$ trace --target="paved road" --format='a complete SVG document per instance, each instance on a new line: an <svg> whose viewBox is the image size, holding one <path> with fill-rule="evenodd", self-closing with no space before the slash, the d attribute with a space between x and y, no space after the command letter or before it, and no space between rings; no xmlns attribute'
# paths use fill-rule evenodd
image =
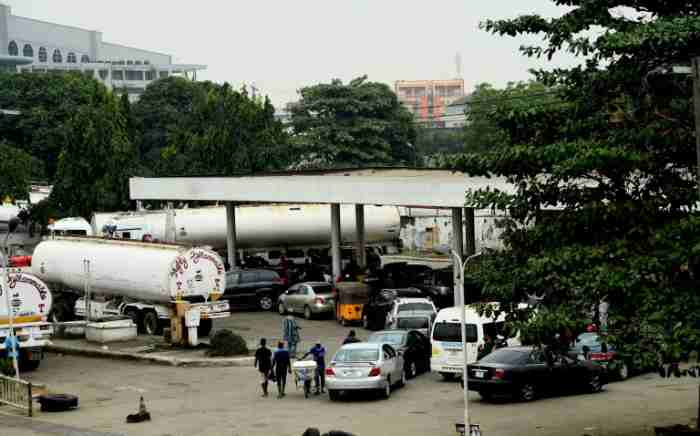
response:
<svg viewBox="0 0 700 436"><path fill-rule="evenodd" d="M30 376L32 380L47 383L52 392L66 392L80 395L80 410L56 414L39 413L33 420L22 418L5 407L0 408L0 423L0 435L6 436L63 435L218 435L237 436L260 435L299 436L308 425L314 425L325 431L336 428L354 432L359 436L393 436L454 435L454 423L462 414L461 392L458 384L442 382L436 375L427 374L409 382L408 386L395 392L389 400L353 399L332 404L325 396L305 400L300 392L289 389L288 398L260 398L257 375L252 368L177 368L52 354L41 368ZM511 435L536 436L559 435L632 435L649 434L650 426L671 423L687 423L697 410L697 379L661 379L654 374L609 385L604 393L543 399L532 403L484 403L475 395L471 396L473 419L482 425L485 436ZM280 316L273 314L254 313L240 315L222 323L252 337L278 335ZM305 337L313 342L319 337L332 349L347 330L330 321L301 321ZM150 423L124 424L125 415L137 412L139 395L144 396L154 420Z"/></svg>

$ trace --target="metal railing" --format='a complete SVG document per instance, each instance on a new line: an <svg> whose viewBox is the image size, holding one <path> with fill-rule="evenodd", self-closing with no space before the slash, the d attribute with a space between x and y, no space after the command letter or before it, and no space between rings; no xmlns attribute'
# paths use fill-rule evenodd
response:
<svg viewBox="0 0 700 436"><path fill-rule="evenodd" d="M4 404L21 409L26 410L29 417L33 416L32 383L0 375L0 404Z"/></svg>

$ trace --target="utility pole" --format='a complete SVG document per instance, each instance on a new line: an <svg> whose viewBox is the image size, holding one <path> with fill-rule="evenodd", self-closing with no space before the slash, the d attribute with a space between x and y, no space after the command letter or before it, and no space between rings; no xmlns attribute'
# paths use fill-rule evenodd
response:
<svg viewBox="0 0 700 436"><path fill-rule="evenodd" d="M697 181L696 179L699 197L700 195L700 57L694 57L692 63L692 68L694 95L694 111L695 117L696 139L697 174Z"/></svg>

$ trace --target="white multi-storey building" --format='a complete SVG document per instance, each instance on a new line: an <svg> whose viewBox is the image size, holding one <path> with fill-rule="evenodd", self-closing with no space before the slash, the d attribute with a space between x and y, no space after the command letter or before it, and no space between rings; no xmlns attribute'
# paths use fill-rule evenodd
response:
<svg viewBox="0 0 700 436"><path fill-rule="evenodd" d="M151 81L173 75L186 76L195 79L197 71L206 69L206 65L186 64L173 64L171 55L105 42L100 31L89 30L12 15L10 6L0 4L0 67L11 68L26 72L44 72L81 71L94 77L116 92L127 92L131 100L137 99ZM9 58L18 58L12 63Z"/></svg>

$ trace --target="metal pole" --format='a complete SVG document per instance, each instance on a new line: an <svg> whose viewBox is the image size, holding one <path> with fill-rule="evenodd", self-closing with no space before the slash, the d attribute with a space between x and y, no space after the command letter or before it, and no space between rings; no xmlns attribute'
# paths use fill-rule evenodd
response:
<svg viewBox="0 0 700 436"><path fill-rule="evenodd" d="M358 266L364 269L367 265L366 259L365 228L365 224L364 205L359 205L355 205L356 238L357 240L357 260Z"/></svg>
<svg viewBox="0 0 700 436"><path fill-rule="evenodd" d="M341 234L340 211L340 204L330 204L331 216L331 242L332 264L333 283L336 283L340 277L342 271L341 252Z"/></svg>
<svg viewBox="0 0 700 436"><path fill-rule="evenodd" d="M230 270L236 269L236 235L235 204L231 202L227 202L226 205L227 229L227 256Z"/></svg>
<svg viewBox="0 0 700 436"><path fill-rule="evenodd" d="M14 327L14 316L11 304L9 282L9 274L8 267L9 269L7 254L7 245L9 237L12 231L11 228L11 224L8 223L8 230L2 248L2 256L3 262L2 266L3 274L3 291L5 295L5 300L8 313L8 321L9 333L11 340L10 339L13 349L13 365L15 372L15 377L18 381L20 378L18 363L19 344L17 342Z"/></svg>
<svg viewBox="0 0 700 436"><path fill-rule="evenodd" d="M698 193L700 196L700 57L695 57L692 62L693 66L693 77L694 99L694 109L696 133L696 147L697 169L697 183Z"/></svg>

